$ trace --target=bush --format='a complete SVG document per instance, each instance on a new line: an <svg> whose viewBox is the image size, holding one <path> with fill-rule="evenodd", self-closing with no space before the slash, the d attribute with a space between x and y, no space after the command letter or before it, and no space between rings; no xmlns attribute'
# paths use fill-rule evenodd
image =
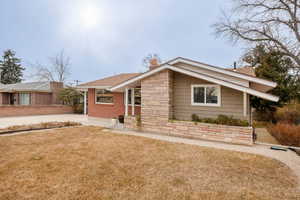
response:
<svg viewBox="0 0 300 200"><path fill-rule="evenodd" d="M192 117L192 121L197 122L199 121L199 119L198 115L194 114L192 114L191 119Z"/></svg>
<svg viewBox="0 0 300 200"><path fill-rule="evenodd" d="M295 146L300 147L300 126L298 125L283 123L277 123L276 125L272 125L268 127L268 131L283 145L291 146Z"/></svg>
<svg viewBox="0 0 300 200"><path fill-rule="evenodd" d="M280 122L293 124L298 125L300 124L300 108L299 110L296 104L294 108L293 105L289 105L282 108L280 108L275 112L274 117L276 121L276 122Z"/></svg>
<svg viewBox="0 0 300 200"><path fill-rule="evenodd" d="M257 121L259 121L270 122L274 120L274 112L269 111L265 110L267 111L254 111L253 114L253 119Z"/></svg>
<svg viewBox="0 0 300 200"><path fill-rule="evenodd" d="M83 114L84 112L84 106L81 102L81 104L76 104L72 106L73 108L73 112L77 114Z"/></svg>
<svg viewBox="0 0 300 200"><path fill-rule="evenodd" d="M218 116L216 119L210 118L199 118L196 114L192 114L192 120L195 122L210 123L215 124L219 124L233 126L249 126L249 124L246 120L234 119L233 116L219 115Z"/></svg>

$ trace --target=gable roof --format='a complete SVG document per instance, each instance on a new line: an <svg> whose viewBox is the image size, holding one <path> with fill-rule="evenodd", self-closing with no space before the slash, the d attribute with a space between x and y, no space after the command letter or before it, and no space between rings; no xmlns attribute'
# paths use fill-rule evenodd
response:
<svg viewBox="0 0 300 200"><path fill-rule="evenodd" d="M103 88L103 89L112 87L113 86L117 85L132 78L137 76L141 74L142 73L124 73L120 74L112 76L97 80L81 84L76 87L81 88Z"/></svg>
<svg viewBox="0 0 300 200"><path fill-rule="evenodd" d="M235 72L244 74L256 77L255 70L253 67L249 66L244 66L246 67L241 67L234 69L232 68L227 70L233 71Z"/></svg>
<svg viewBox="0 0 300 200"><path fill-rule="evenodd" d="M0 85L0 92L7 92L24 91L30 91L47 92L51 92L50 82L29 82L25 83L21 83L9 84L4 84Z"/></svg>
<svg viewBox="0 0 300 200"><path fill-rule="evenodd" d="M217 84L244 92L261 98L273 101L278 101L279 99L278 97L262 92L253 89L240 85L235 84L230 82L219 79L215 77L209 76L207 74L203 74L196 72L180 68L167 64L166 64L161 65L161 66L135 77L115 86L110 88L111 91L114 91L125 86L133 83L140 80L159 72L167 69L181 73L197 78L201 79Z"/></svg>
<svg viewBox="0 0 300 200"><path fill-rule="evenodd" d="M277 85L276 83L271 81L255 77L255 76L248 75L243 73L241 73L223 68L207 64L196 61L190 59L179 57L165 63L172 65L173 65L177 63L184 63L202 68L217 72L232 76L234 77L243 79L260 84L261 84L272 87L276 87Z"/></svg>

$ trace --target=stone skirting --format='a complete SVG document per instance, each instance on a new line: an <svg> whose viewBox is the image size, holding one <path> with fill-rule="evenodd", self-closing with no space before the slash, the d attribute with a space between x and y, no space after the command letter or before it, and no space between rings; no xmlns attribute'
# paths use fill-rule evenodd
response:
<svg viewBox="0 0 300 200"><path fill-rule="evenodd" d="M191 138L195 138L216 141L238 144L251 145L253 144L253 127L247 127L231 126L214 124L202 123L198 123L187 121L180 121L158 122L160 126L153 122L142 121L141 123L137 122L137 118L134 116L126 116L125 119L125 128L133 130L138 130L148 132L158 133Z"/></svg>

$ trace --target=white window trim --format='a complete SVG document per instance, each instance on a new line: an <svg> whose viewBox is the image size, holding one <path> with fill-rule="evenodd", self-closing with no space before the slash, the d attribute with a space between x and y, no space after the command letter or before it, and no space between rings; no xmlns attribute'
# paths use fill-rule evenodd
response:
<svg viewBox="0 0 300 200"><path fill-rule="evenodd" d="M221 105L221 89L220 85L210 84L199 84L195 85L191 85L191 105L194 106L205 106L220 107ZM206 87L215 87L217 88L218 102L217 104L209 103L198 103L194 102L194 88L197 87L203 87L205 88L204 97L204 102L206 102Z"/></svg>
<svg viewBox="0 0 300 200"><path fill-rule="evenodd" d="M141 105L142 104L139 105L135 104L135 107L140 107ZM132 104L130 103L128 103L128 106L132 106ZM129 91L130 90L133 88L128 88L128 93ZM125 103L125 98L127 97L124 97L124 105ZM136 89L135 87L134 89ZM126 96L125 94L124 96Z"/></svg>
<svg viewBox="0 0 300 200"><path fill-rule="evenodd" d="M95 104L99 104L108 105L114 105L114 101L113 103L105 103L97 102L97 90L104 90L102 89L95 89ZM114 94L113 97L114 99Z"/></svg>

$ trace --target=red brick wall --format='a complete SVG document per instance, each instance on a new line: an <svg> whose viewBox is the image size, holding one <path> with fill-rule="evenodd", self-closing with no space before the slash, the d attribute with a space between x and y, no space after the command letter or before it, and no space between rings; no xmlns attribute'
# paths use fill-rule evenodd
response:
<svg viewBox="0 0 300 200"><path fill-rule="evenodd" d="M124 93L113 93L114 99L114 104L95 104L95 89L89 89L88 92L88 115L92 117L110 118L117 117L120 115L124 115L125 113L124 97ZM140 106L135 106L135 115L140 114ZM128 113L130 116L131 114L131 106L129 106Z"/></svg>
<svg viewBox="0 0 300 200"><path fill-rule="evenodd" d="M32 92L31 95L31 104L34 105L51 105L52 99L52 94L50 93L34 92Z"/></svg>
<svg viewBox="0 0 300 200"><path fill-rule="evenodd" d="M66 114L73 113L73 110L71 106L57 105L33 105L29 106L13 105L9 105L5 106L0 106L0 117L18 116L37 115L59 114Z"/></svg>
<svg viewBox="0 0 300 200"><path fill-rule="evenodd" d="M61 104L61 102L58 97L59 93L63 88L63 83L61 82L50 82L50 86L52 93L52 104Z"/></svg>

